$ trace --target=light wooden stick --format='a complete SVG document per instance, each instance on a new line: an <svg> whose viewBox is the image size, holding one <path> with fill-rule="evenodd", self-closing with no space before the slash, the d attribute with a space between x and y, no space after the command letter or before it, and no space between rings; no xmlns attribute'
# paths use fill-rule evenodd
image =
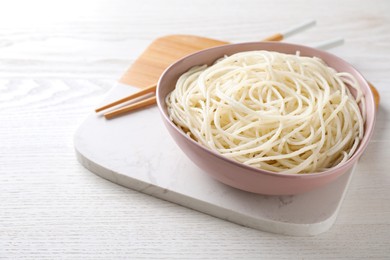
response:
<svg viewBox="0 0 390 260"><path fill-rule="evenodd" d="M296 26L292 27L288 29L283 32L275 34L264 39L262 40L265 41L280 41L286 38L301 32L315 25L316 23L316 21L315 20L311 20L306 22L305 22Z"/></svg>
<svg viewBox="0 0 390 260"><path fill-rule="evenodd" d="M262 40L263 41L279 41L283 40L284 36L280 33L279 33L272 35Z"/></svg>
<svg viewBox="0 0 390 260"><path fill-rule="evenodd" d="M289 28L281 33L284 37L285 38L286 38L301 32L316 25L316 21L314 20L310 20L308 21L307 21Z"/></svg>
<svg viewBox="0 0 390 260"><path fill-rule="evenodd" d="M313 47L318 49L325 50L336 47L340 45L344 44L344 39L342 38L337 38L333 39L318 43L314 46Z"/></svg>
<svg viewBox="0 0 390 260"><path fill-rule="evenodd" d="M136 103L132 104L129 105L108 113L104 114L104 115L106 119L110 119L118 116L131 111L153 105L156 103L156 96L154 96L149 98L148 98Z"/></svg>
<svg viewBox="0 0 390 260"><path fill-rule="evenodd" d="M95 112L99 112L107 109L112 107L123 103L142 96L149 93L157 91L156 90L156 84L154 84L150 86L135 93L131 95L116 101L99 108L96 109Z"/></svg>

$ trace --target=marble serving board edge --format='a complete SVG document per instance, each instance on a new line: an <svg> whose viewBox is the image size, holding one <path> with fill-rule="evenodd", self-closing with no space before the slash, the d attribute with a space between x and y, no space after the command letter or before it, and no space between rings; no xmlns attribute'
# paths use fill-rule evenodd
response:
<svg viewBox="0 0 390 260"><path fill-rule="evenodd" d="M99 149L90 150L86 149L82 139L83 133L79 130L85 126L87 131L91 121L105 120L95 115L90 115L75 134L75 148L78 160L87 169L101 177L119 185L168 201L226 220L234 223L268 232L297 236L311 236L319 234L326 231L333 225L353 174L353 169L348 173L338 179L328 191L326 187L321 191L313 195L319 200L328 200L328 204L332 202L334 206L329 207L328 215L319 221L316 221L317 216L307 224L303 223L295 223L283 220L275 219L275 214L271 218L259 217L255 215L255 211L242 212L239 208L233 204L240 200L233 202L230 208L224 207L223 203L217 204L203 196L198 197L185 194L179 189L174 190L166 185L156 185L151 181L145 181L145 179L135 177L130 174L114 168L112 163L100 163L98 157L103 158L100 154L95 159L93 153L101 153ZM122 84L118 84L110 90L102 103L106 103L124 95L126 93L130 94L137 89ZM233 194L238 194L243 198L238 198L244 201L246 196L250 199L247 205L252 206L258 205L252 201L255 195L233 189L222 184L213 184L212 188L229 189L233 190ZM338 195L334 195L330 202L326 195L328 193L338 193ZM301 200L298 206L302 207L302 197L307 195L297 195L297 200ZM88 136L90 144L97 141ZM152 108L153 116L158 112L156 108ZM147 112L141 112L146 116L151 115L151 111ZM104 121L100 121L107 125L112 125ZM185 167L197 167L194 165L189 165ZM312 193L308 193L307 197L311 196ZM263 198L267 196L257 195ZM95 125L93 130L97 130ZM215 181L210 179L210 182ZM182 152L177 151L178 154Z"/></svg>
<svg viewBox="0 0 390 260"><path fill-rule="evenodd" d="M123 174L118 173L104 167L92 161L85 157L76 149L77 160L88 170L105 179L121 186L135 190L188 208L205 213L212 216L238 224L244 226L268 232L287 235L298 236L313 236L325 232L331 228L335 221L342 203L339 203L336 211L325 221L313 224L300 224L286 223L269 220L263 220L254 218L226 208L222 208L186 195L182 194L141 181ZM348 187L353 174L353 169L348 178L348 182L346 187ZM341 201L343 201L346 193L348 189L346 188L343 193Z"/></svg>

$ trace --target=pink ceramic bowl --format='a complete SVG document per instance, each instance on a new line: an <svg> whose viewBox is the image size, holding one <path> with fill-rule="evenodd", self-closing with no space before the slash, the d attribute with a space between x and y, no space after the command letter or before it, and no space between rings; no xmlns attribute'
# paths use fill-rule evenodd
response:
<svg viewBox="0 0 390 260"><path fill-rule="evenodd" d="M171 135L179 146L192 161L211 176L221 182L233 187L243 190L256 193L272 195L288 195L306 192L327 184L335 180L350 169L358 160L367 146L373 132L373 128L375 120L375 106L374 99L368 84L361 74L349 64L343 60L333 55L326 52L304 46L283 43L261 42L232 44L206 49L183 58L171 65L162 75L158 83L157 92L157 100L159 109L162 115L163 121ZM169 118L165 101L166 96L174 89L177 80L179 76L195 65L211 64L216 60L221 57L239 52L252 50L262 50L275 51L283 53L294 54L299 50L302 56L318 57L322 59L330 66L334 68L338 71L348 72L355 76L359 82L365 95L367 119L365 126L365 135L359 147L355 153L347 162L342 165L323 172L304 174L285 174L266 171L247 166L240 163L224 157L217 153L212 151L191 139L178 128Z"/></svg>

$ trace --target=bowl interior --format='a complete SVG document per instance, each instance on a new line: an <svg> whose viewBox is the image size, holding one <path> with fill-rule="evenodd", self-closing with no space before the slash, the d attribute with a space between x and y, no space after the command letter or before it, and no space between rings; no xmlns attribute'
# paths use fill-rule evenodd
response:
<svg viewBox="0 0 390 260"><path fill-rule="evenodd" d="M231 55L238 52L256 50L260 50L275 51L288 54L295 54L298 50L301 56L316 57L320 58L326 62L328 66L332 67L337 71L347 72L353 75L358 81L365 96L366 110L365 135L354 155L344 164L326 171L315 174L322 175L335 168L340 168L344 167L346 169L359 158L367 145L373 131L373 127L375 119L375 105L373 95L367 82L361 74L350 64L338 57L326 52L300 45L270 42L251 42L249 43L229 44L200 51L182 58L167 68L160 78L157 89L157 102L160 110L164 118L181 134L185 135L188 140L195 143L204 149L210 151L209 149L200 145L183 133L174 123L170 121L165 100L166 96L174 89L177 81L180 76L194 66L207 64L211 65L218 59L226 55ZM283 175L283 173L268 172L266 173L273 174ZM253 169L263 173L267 171L259 170ZM301 176L310 176L311 174L298 175ZM233 162L234 161L226 158L226 160ZM214 154L218 156L223 156L216 153ZM351 91L353 95L355 91Z"/></svg>

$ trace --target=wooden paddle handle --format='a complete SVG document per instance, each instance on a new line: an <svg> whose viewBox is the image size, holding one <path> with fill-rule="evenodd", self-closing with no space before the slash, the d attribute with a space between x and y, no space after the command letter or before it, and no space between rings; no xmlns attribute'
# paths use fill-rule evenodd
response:
<svg viewBox="0 0 390 260"><path fill-rule="evenodd" d="M377 108L379 107L380 101L380 96L378 91L369 81L368 83L371 89L374 99L376 107Z"/></svg>

